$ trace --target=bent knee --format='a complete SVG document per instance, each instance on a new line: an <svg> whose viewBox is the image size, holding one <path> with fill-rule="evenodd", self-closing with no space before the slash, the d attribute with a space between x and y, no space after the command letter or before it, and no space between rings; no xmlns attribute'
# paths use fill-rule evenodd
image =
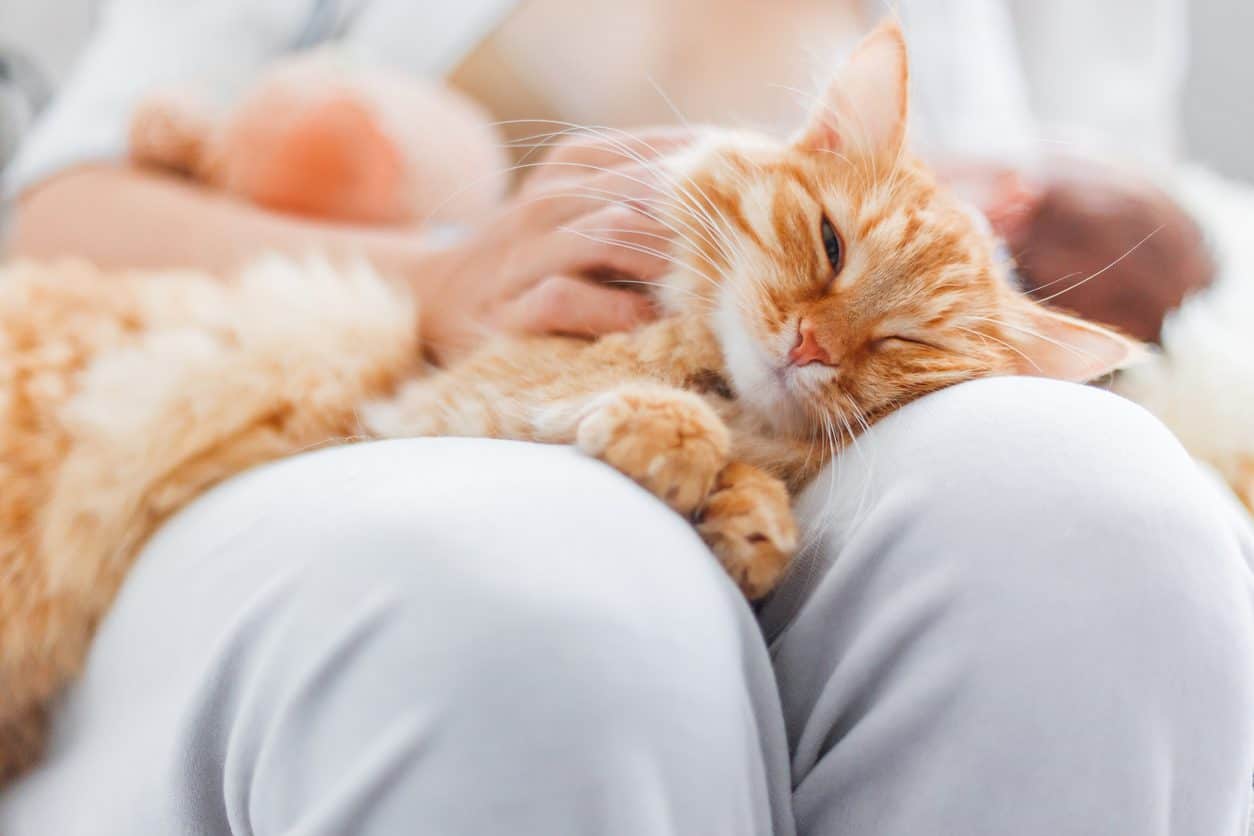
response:
<svg viewBox="0 0 1254 836"><path fill-rule="evenodd" d="M461 702L543 686L544 693L579 694L581 684L642 689L726 673L737 665L737 637L752 620L749 610L687 522L619 474L568 449L501 442L443 439L382 442L294 459L251 477L272 501L263 529L250 539L271 541L268 551L288 553L277 562L286 591L280 598L284 630L294 635L320 635L333 644L336 629L354 630L360 613L377 611L383 624L404 624L402 639L387 643L386 653L398 656L382 667L404 678L409 671L438 669L444 693L462 692Z"/></svg>
<svg viewBox="0 0 1254 836"><path fill-rule="evenodd" d="M261 726L271 738L296 745L316 726L320 737L343 735L346 752L389 737L396 722L421 750L463 765L469 775L507 750L518 756L500 767L515 770L526 752L593 751L608 740L678 740L684 735L693 747L745 724L745 666L759 640L751 612L685 521L616 473L567 449L480 441L438 440L370 444L298 458L247 476L189 516L202 532L246 508L263 505L267 512L220 556L239 562L252 598L232 621L248 634L247 643L220 642L221 665L250 697L240 708L207 707L206 712L233 711L233 721L206 723L206 727ZM264 565L268 584L255 573Z"/></svg>
<svg viewBox="0 0 1254 836"><path fill-rule="evenodd" d="M1221 694L1254 696L1254 648L1248 573L1241 550L1248 547L1249 531L1234 522L1223 500L1167 430L1137 405L1100 390L1034 378L997 378L957 386L916 402L875 427L866 439L865 465L846 453L838 464L861 468L874 498L854 528L864 540L872 536L885 564L878 572L930 601L931 612L967 636L968 662L983 654L996 661L988 670L1012 670L1009 658L1032 658L1033 676L1101 679L1113 676L1144 685L1147 694L1183 677L1210 684Z"/></svg>
<svg viewBox="0 0 1254 836"><path fill-rule="evenodd" d="M616 471L564 447L471 439L401 439L350 446L295 457L251 471L217 488L165 527L195 534L190 540L222 532L230 553L243 540L251 553L265 549L276 565L296 572L341 563L346 574L369 575L358 563L373 562L399 586L427 587L432 574L464 575L523 589L548 586L565 589L621 588L645 599L668 595L672 589L709 590L722 576L689 523Z"/></svg>
<svg viewBox="0 0 1254 836"><path fill-rule="evenodd" d="M1238 531L1212 486L1166 428L1138 405L1097 389L1038 378L1008 377L974 381L930 395L891 415L864 436L861 449L844 452L837 462L869 496L887 500L890 507L910 508L909 525L952 545L1014 546L1034 541L1053 554L1100 553L1111 550L1152 555L1165 551L1195 550L1202 545L1224 554L1237 552ZM806 498L821 494L824 486L819 479Z"/></svg>
<svg viewBox="0 0 1254 836"><path fill-rule="evenodd" d="M926 747L947 768L921 783L937 789L935 810L944 810L953 774L998 774L1044 805L1056 796L1049 782L1084 775L1115 775L1101 809L1133 809L1141 796L1183 800L1227 813L1248 801L1250 764L1254 751L1254 618L1251 614L1250 575L1242 555L1250 538L1166 429L1140 408L1101 391L1043 380L1010 377L963 384L922 399L883 420L838 459L834 470L807 491L806 501L829 513L830 566L780 642L786 675L810 677L813 651L799 651L801 639L836 636L829 686L853 698L851 715L864 737Z"/></svg>

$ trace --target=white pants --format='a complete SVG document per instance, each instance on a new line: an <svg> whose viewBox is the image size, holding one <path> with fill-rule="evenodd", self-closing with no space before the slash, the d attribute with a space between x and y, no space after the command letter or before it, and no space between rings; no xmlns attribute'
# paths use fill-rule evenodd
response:
<svg viewBox="0 0 1254 836"><path fill-rule="evenodd" d="M1254 764L1254 624L1249 533L1163 429L1138 408L1098 391L1039 380L1002 378L963 385L918 401L877 425L802 497L813 540L780 591L755 618L686 523L616 473L567 449L477 440L400 440L318 452L252 471L216 489L170 522L148 546L99 634L86 674L58 708L53 748L43 767L0 797L0 830L5 836L197 834L661 835L1050 836L1093 834L1237 835L1244 825Z"/></svg>

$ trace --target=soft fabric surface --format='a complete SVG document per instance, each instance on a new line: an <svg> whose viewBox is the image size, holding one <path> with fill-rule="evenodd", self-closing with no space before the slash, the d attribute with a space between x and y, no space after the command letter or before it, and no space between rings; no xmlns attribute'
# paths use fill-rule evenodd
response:
<svg viewBox="0 0 1254 836"><path fill-rule="evenodd" d="M444 834L580 832L590 834L1014 834L1240 832L1250 797L1247 769L1254 755L1254 650L1248 566L1253 543L1163 428L1129 403L1090 389L1022 377L963 384L910 405L875 427L803 496L811 546L758 622L685 522L618 474L567 449L470 439L380 442L302 456L243 475L207 495L169 523L149 545L100 633L85 676L59 708L52 751L43 767L0 798L0 830L8 836L209 833L393 834L421 827Z"/></svg>

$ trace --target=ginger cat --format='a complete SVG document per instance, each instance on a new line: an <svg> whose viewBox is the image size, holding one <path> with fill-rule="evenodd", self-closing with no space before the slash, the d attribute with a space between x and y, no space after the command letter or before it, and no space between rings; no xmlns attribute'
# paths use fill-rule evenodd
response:
<svg viewBox="0 0 1254 836"><path fill-rule="evenodd" d="M869 35L791 142L723 133L665 163L675 190L662 214L678 234L675 269L658 292L667 317L634 332L590 342L562 337L499 339L449 369L421 374L413 302L364 268L345 272L269 259L229 282L190 273L101 276L85 265L14 265L0 277L0 782L37 759L49 700L73 678L137 550L158 524L209 486L250 466L323 444L365 437L457 434L574 444L626 474L689 518L749 598L769 593L797 544L788 498L849 439L888 412L921 395L975 377L1023 372L1083 381L1106 373L1132 357L1136 345L1106 330L1048 310L1010 288L982 230L905 151L907 64L902 33L890 22Z"/></svg>

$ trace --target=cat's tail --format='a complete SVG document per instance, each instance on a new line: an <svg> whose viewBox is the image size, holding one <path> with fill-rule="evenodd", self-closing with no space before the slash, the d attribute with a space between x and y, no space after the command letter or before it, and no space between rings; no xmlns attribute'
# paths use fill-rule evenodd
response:
<svg viewBox="0 0 1254 836"><path fill-rule="evenodd" d="M1254 338L1249 334L1248 317L1254 314L1254 292L1244 287L1214 289L1190 298L1167 318L1162 333L1162 350L1148 362L1121 372L1112 388L1148 409L1172 430L1191 455L1212 467L1250 511L1254 511Z"/></svg>

